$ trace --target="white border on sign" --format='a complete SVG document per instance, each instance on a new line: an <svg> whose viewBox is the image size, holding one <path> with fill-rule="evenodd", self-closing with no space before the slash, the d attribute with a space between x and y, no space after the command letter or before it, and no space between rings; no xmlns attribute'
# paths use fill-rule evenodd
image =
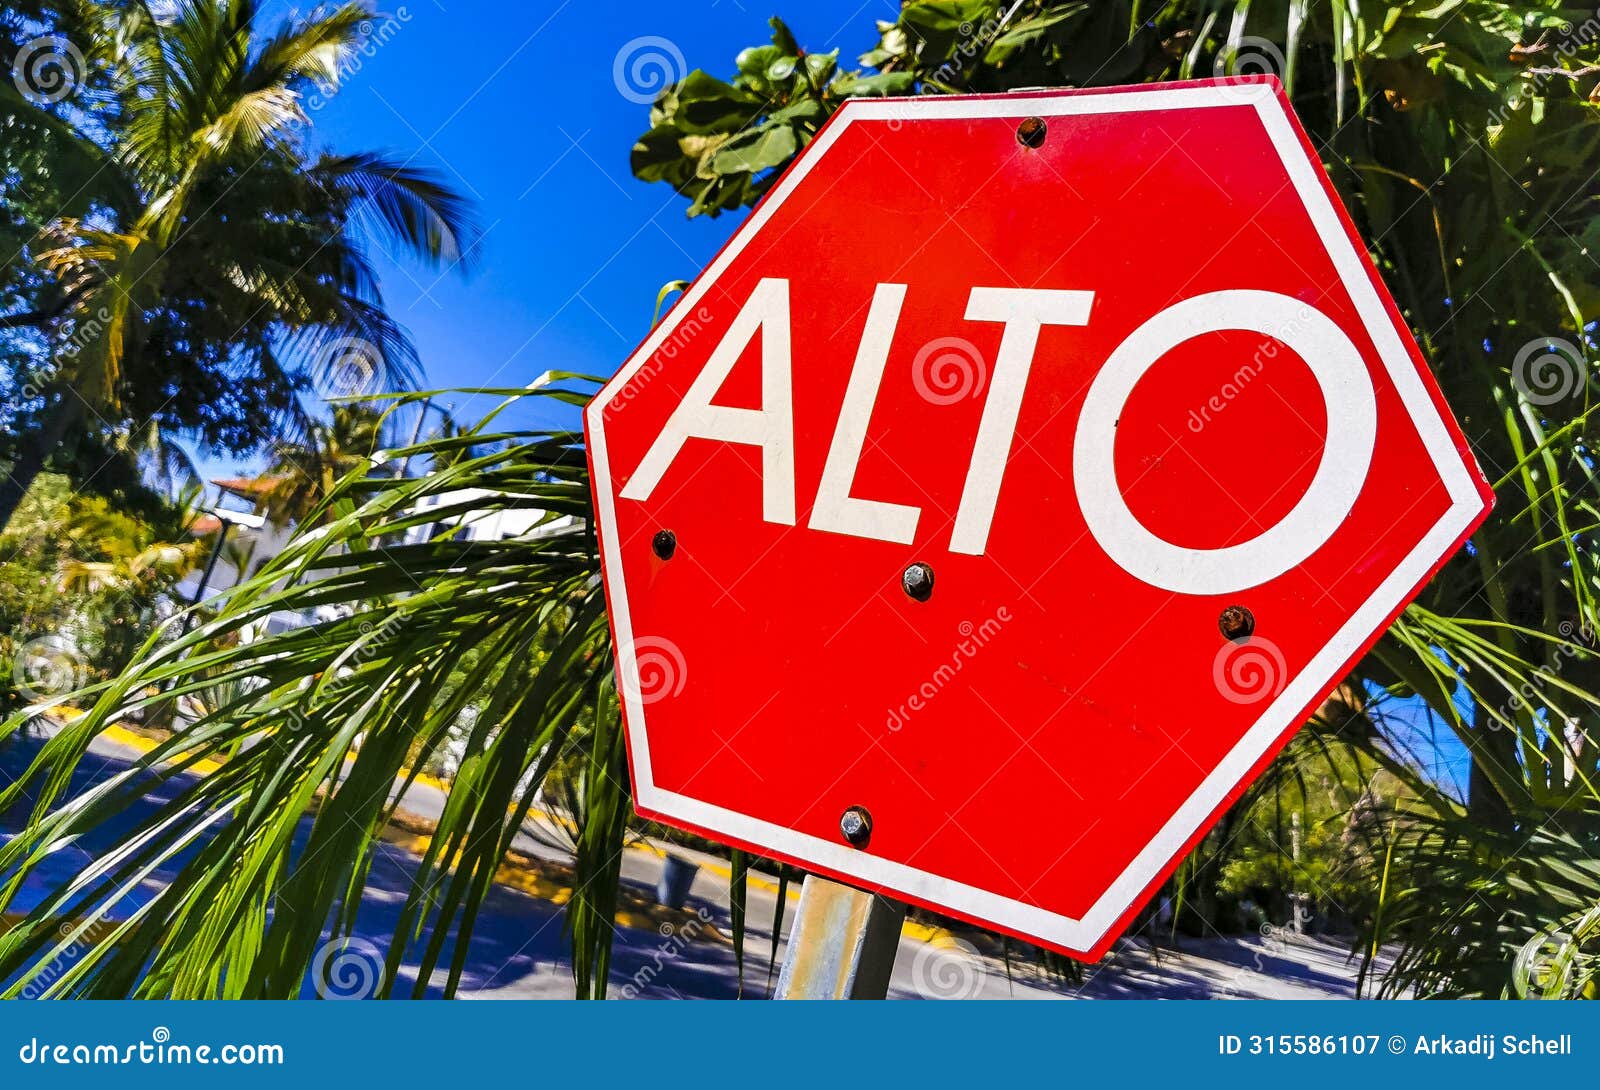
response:
<svg viewBox="0 0 1600 1090"><path fill-rule="evenodd" d="M603 407L643 367L716 281L850 125L858 121L1085 115L1238 106L1255 110L1453 501L1447 513L1300 673L1288 683L1249 730L1082 917L1073 918L656 787L652 778L645 707L636 693L624 694L631 726L636 797L643 808L814 864L1077 951L1091 951L1254 765L1427 574L1483 508L1477 489L1383 302L1270 82L1158 88L1113 92L1030 96L1025 99L851 99L747 220L680 301L586 409L605 562L619 589L609 599L617 653L630 659L634 644L613 502Z"/></svg>

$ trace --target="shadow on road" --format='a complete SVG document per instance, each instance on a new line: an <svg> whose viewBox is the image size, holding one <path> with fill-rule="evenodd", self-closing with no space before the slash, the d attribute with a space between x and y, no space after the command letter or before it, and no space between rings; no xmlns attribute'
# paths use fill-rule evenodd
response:
<svg viewBox="0 0 1600 1090"><path fill-rule="evenodd" d="M520 996L572 997L573 988L562 907L498 885L489 891L475 924L457 991L463 996L487 990L505 990ZM692 916L688 925L663 925L663 932L618 927L610 983L613 994L635 997L733 998L739 992L736 963L730 946L712 937L715 910L703 905L699 918L708 921L700 934ZM420 861L414 854L379 841L363 893L351 941L325 945L301 992L307 998L318 994L316 967L321 968L322 991L331 997L371 994ZM13 916L31 911L76 878L86 863L111 851L193 781L180 776L163 784L152 780L149 792L109 822L49 856L29 877L9 911ZM139 890L100 906L111 921L125 920L175 877L178 868L202 845L196 844L168 865L153 872ZM134 770L132 756L93 752L74 771L66 798ZM36 736L13 739L0 753L0 783L13 781L37 755L44 741ZM393 989L396 995L413 994L420 957L432 935L426 932L410 943ZM8 840L22 828L32 804L31 798L0 813L0 843ZM294 866L315 864L300 857L310 833L311 818L300 821L293 849ZM434 972L421 993L429 998L442 996L448 974L442 968ZM66 901L58 915L68 919L92 907L81 898ZM449 967L456 935L446 941L440 964ZM52 979L67 967L55 966Z"/></svg>

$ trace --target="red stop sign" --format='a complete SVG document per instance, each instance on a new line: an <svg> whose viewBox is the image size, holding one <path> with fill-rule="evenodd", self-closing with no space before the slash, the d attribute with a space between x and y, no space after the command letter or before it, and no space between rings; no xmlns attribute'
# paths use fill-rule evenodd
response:
<svg viewBox="0 0 1600 1090"><path fill-rule="evenodd" d="M586 427L638 811L1080 956L1099 957L1136 908L1486 514L1493 497L1275 80L1235 80L1089 92L848 102L586 411Z"/></svg>

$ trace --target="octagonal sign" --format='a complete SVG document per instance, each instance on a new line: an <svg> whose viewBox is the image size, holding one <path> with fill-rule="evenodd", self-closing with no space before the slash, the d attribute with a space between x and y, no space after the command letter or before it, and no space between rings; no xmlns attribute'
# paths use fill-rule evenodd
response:
<svg viewBox="0 0 1600 1090"><path fill-rule="evenodd" d="M1234 80L1084 92L847 102L586 411L586 428L637 808L643 814L1077 955L1098 958L1148 895L1486 514L1493 497L1275 80Z"/></svg>

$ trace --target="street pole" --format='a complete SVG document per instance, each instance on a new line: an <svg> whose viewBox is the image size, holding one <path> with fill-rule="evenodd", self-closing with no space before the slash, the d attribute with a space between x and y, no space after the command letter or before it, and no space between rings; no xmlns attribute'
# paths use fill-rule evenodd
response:
<svg viewBox="0 0 1600 1090"><path fill-rule="evenodd" d="M808 874L804 882L776 992L777 999L886 999L906 909L903 903Z"/></svg>
<svg viewBox="0 0 1600 1090"><path fill-rule="evenodd" d="M402 479L407 476L412 457L411 451L418 443L427 414L432 405L431 397L424 397L420 404L419 414L412 432L407 448L408 452L402 460L395 474L396 479Z"/></svg>
<svg viewBox="0 0 1600 1090"><path fill-rule="evenodd" d="M1294 865L1294 888L1290 895L1292 908L1292 927L1295 934L1303 933L1306 913L1303 909L1305 895L1298 889L1299 871L1299 864L1301 853L1301 818L1299 810L1291 813L1291 852Z"/></svg>
<svg viewBox="0 0 1600 1090"><path fill-rule="evenodd" d="M181 630L181 635L186 635L191 629L195 615L194 608L201 600L207 588L215 566L222 551L227 535L233 524L229 521L218 516L220 524L217 538L189 605Z"/></svg>

